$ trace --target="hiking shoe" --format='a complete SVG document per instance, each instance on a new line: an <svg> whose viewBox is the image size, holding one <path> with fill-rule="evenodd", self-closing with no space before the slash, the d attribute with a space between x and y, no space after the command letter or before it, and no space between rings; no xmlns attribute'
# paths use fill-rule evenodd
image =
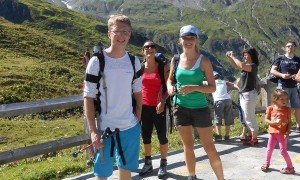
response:
<svg viewBox="0 0 300 180"><path fill-rule="evenodd" d="M145 159L145 163L141 171L140 173L139 171L139 176L143 176L148 174L152 172L153 171L152 160L150 159Z"/></svg>
<svg viewBox="0 0 300 180"><path fill-rule="evenodd" d="M222 140L222 135L215 135L215 141L217 142Z"/></svg>
<svg viewBox="0 0 300 180"><path fill-rule="evenodd" d="M158 177L159 179L163 179L167 174L167 161L165 160L161 160L160 165L158 172Z"/></svg>
<svg viewBox="0 0 300 180"><path fill-rule="evenodd" d="M295 172L294 167L285 167L287 168L282 168L280 171L280 173L285 174L295 174Z"/></svg>
<svg viewBox="0 0 300 180"><path fill-rule="evenodd" d="M224 140L227 141L231 140L230 139L230 136L224 136Z"/></svg>
<svg viewBox="0 0 300 180"><path fill-rule="evenodd" d="M188 176L188 180L197 180L197 176L195 175L193 176Z"/></svg>

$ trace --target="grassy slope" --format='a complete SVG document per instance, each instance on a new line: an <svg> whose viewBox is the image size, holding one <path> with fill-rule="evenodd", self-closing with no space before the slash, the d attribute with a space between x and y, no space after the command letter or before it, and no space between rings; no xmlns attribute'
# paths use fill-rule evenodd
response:
<svg viewBox="0 0 300 180"><path fill-rule="evenodd" d="M87 47L91 47L101 40L108 45L108 39L106 35L107 29L106 25L89 18L85 15L68 10L43 2L31 1L21 1L29 7L30 11L30 20L26 20L21 24L15 24L5 20L4 18L0 17L0 69L4 70L0 72L0 83L1 87L0 94L0 104L28 101L75 95L81 94L81 86L84 76L84 67L82 61L82 55ZM140 48L135 45L130 45L128 50L136 54L140 52Z"/></svg>

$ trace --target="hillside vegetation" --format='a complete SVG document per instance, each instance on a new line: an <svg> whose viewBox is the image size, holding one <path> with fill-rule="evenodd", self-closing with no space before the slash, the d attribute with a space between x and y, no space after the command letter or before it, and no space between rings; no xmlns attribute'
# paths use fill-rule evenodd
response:
<svg viewBox="0 0 300 180"><path fill-rule="evenodd" d="M178 32L181 26L187 24L193 24L201 29L201 41L202 49L212 60L218 70L228 77L237 72L232 70L225 61L225 51L232 50L240 57L240 53L243 49L251 46L256 48L259 51L261 64L260 69L261 76L265 76L267 70L274 57L283 53L282 48L287 40L291 39L296 40L299 44L300 38L299 30L300 24L300 1L296 0L284 0L280 1L268 0L193 0L186 1L182 0L155 0L151 1L143 0L131 0L121 1L117 0L99 1L69 0L68 3L74 10L92 15L100 20L104 20L107 15L118 13L124 13L133 19L133 23L141 34L153 40L171 52L173 52L178 39Z"/></svg>
<svg viewBox="0 0 300 180"><path fill-rule="evenodd" d="M0 104L6 104L16 102L30 101L58 97L63 97L81 94L81 88L84 76L84 66L82 62L82 57L86 48L89 48L101 41L108 45L108 39L106 34L107 30L106 24L101 23L85 15L47 3L43 1L27 0L14 1L0 0L0 70ZM135 45L130 45L128 50L136 54L140 53L140 48Z"/></svg>

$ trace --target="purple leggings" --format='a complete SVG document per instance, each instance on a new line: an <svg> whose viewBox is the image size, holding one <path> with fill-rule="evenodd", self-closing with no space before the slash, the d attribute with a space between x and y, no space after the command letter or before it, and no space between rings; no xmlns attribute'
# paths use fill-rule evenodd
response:
<svg viewBox="0 0 300 180"><path fill-rule="evenodd" d="M284 159L285 159L287 166L288 167L293 167L290 157L287 151L287 139L284 139L284 134L271 134L273 133L269 134L268 145L267 144L266 159L265 164L270 164L272 154L274 149L277 142L277 140L280 148L280 152Z"/></svg>

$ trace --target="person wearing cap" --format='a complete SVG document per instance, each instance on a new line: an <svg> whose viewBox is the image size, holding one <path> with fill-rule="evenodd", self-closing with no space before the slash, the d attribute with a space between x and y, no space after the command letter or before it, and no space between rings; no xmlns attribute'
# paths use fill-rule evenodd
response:
<svg viewBox="0 0 300 180"><path fill-rule="evenodd" d="M244 139L244 145L255 146L259 144L257 137L259 128L256 121L255 109L256 103L258 96L256 89L256 85L258 69L259 62L258 61L258 54L255 48L250 48L243 50L242 54L245 62L239 60L233 55L233 51L226 52L226 54L229 64L233 67L237 69L241 69L241 75L239 83L239 92L240 104L243 112L243 116L246 122L247 126L251 132L251 136L247 137L244 133L245 138Z"/></svg>
<svg viewBox="0 0 300 180"><path fill-rule="evenodd" d="M193 128L195 128L200 137L201 143L210 161L211 166L218 180L224 179L222 163L220 158L216 150L213 140L213 131L211 115L206 97L206 93L213 93L216 89L212 65L209 59L199 52L199 30L195 26L189 25L182 27L180 30L180 34L179 43L182 47L183 51L179 56L179 61L177 64L177 58L173 57L171 61L170 72L167 85L169 95L174 95L174 123L178 130L183 144L185 160L188 173L188 180L192 180L197 179L196 174L196 159L194 151L194 143ZM203 85L204 77L207 81L207 85Z"/></svg>
<svg viewBox="0 0 300 180"><path fill-rule="evenodd" d="M147 40L144 44L142 50L144 57L144 61L142 67L142 106L141 125L143 145L144 147L145 162L142 169L139 173L139 176L144 176L152 172L153 172L152 159L151 154L152 144L151 140L153 132L153 127L155 126L159 143L160 152L161 156L160 166L157 175L159 179L163 179L167 174L167 159L168 145L167 130L166 107L166 101L168 97L166 90L166 83L169 71L169 66L156 57L156 53L157 51L155 43L153 41ZM159 75L163 73L163 76Z"/></svg>
<svg viewBox="0 0 300 180"><path fill-rule="evenodd" d="M235 84L221 79L221 77L218 72L214 71L213 70L213 74L215 79L216 89L216 91L212 93L213 98L214 102L214 108L215 112L214 114L215 126L216 130L215 141L219 141L222 140L221 125L222 127L222 119L224 118L225 129L225 133L224 140L228 141L229 140L230 140L229 134L230 130L230 126L234 124L234 120L232 106L232 100L230 96L227 91L227 87L230 86L235 87Z"/></svg>

